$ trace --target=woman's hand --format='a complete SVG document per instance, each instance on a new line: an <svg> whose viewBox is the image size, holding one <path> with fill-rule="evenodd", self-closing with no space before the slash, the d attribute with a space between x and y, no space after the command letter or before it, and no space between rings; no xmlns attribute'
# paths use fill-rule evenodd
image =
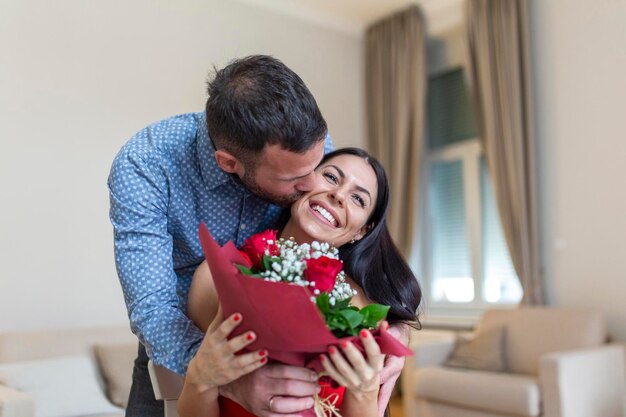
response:
<svg viewBox="0 0 626 417"><path fill-rule="evenodd" d="M243 318L241 314L236 313L224 320L219 307L215 318L208 328L202 343L194 357L189 364L182 391L177 403L178 414L182 417L219 417L219 411L218 397L219 393L219 387L232 382L240 377L253 371L264 365L267 361L267 351L263 350L237 355L235 354L254 341L256 337L254 333L250 331L229 340L227 338L236 327L241 324Z"/></svg>
<svg viewBox="0 0 626 417"><path fill-rule="evenodd" d="M322 365L331 378L341 385L346 387L353 395L372 395L376 396L380 385L380 372L383 370L385 355L381 354L380 349L373 336L368 330L362 330L359 335L365 349L366 357L350 342L342 342L341 347L341 351L332 345L329 349L329 355L321 355L320 358Z"/></svg>
<svg viewBox="0 0 626 417"><path fill-rule="evenodd" d="M267 351L263 350L237 355L235 354L255 340L256 336L251 330L228 341L227 336L243 321L242 314L236 313L220 323L222 311L218 311L216 320L209 328L197 353L190 363L186 377L186 383L194 384L200 391L213 390L257 369L267 362Z"/></svg>

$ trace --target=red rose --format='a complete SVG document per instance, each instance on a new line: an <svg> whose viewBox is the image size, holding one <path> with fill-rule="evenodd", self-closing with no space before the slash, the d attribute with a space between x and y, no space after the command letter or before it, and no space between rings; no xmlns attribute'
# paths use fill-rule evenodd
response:
<svg viewBox="0 0 626 417"><path fill-rule="evenodd" d="M304 276L307 281L316 283L313 288L323 292L330 292L334 287L337 274L342 270L343 266L341 261L324 256L322 256L317 259L309 259L306 261L307 267L304 271Z"/></svg>
<svg viewBox="0 0 626 417"><path fill-rule="evenodd" d="M268 230L256 234L247 239L243 245L242 249L248 256L254 268L258 270L262 269L262 261L267 249L269 256L277 256L280 252L276 244L277 234L277 230Z"/></svg>
<svg viewBox="0 0 626 417"><path fill-rule="evenodd" d="M252 262L250 259L250 258L246 252L242 250L239 250L239 253L245 261L246 262L242 265L244 266L248 268L249 268L252 266Z"/></svg>

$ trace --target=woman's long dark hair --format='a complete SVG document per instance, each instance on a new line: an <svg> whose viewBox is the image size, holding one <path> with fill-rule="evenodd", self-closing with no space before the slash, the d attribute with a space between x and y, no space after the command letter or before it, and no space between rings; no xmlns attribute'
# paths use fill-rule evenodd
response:
<svg viewBox="0 0 626 417"><path fill-rule="evenodd" d="M363 158L373 169L376 175L378 187L377 199L372 213L366 224L371 228L363 238L353 243L345 244L339 248L339 255L344 264L344 270L363 290L366 296L374 302L390 306L387 321L391 324L402 322L419 329L418 309L421 303L422 293L417 279L391 238L386 223L386 217L389 201L389 184L385 170L380 162L363 150L358 148L342 148L326 154L322 162L326 162L340 155L353 155Z"/></svg>

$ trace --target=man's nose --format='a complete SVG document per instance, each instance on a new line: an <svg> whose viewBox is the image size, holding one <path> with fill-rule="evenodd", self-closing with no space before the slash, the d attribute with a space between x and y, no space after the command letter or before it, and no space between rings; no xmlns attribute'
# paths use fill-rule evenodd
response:
<svg viewBox="0 0 626 417"><path fill-rule="evenodd" d="M296 185L295 188L297 191L306 192L310 191L314 188L315 182L315 172L313 171L306 176L301 178Z"/></svg>

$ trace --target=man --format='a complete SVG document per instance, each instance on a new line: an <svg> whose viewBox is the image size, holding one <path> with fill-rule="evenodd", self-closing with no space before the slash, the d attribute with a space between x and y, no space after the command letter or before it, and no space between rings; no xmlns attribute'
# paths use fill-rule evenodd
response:
<svg viewBox="0 0 626 417"><path fill-rule="evenodd" d="M205 112L178 116L154 124L137 133L122 149L114 161L108 182L111 202L110 216L114 229L116 266L123 290L132 330L139 338L139 349L133 372L133 382L126 416L163 416L163 405L155 400L147 369L148 356L155 363L182 375L205 335L185 316L186 301L192 274L203 257L197 234L199 224L204 221L219 244L232 240L239 247L250 235L276 225L284 208L312 188L315 167L332 147L325 122L313 97L301 79L281 62L268 56L251 56L236 61L217 72L208 89L209 96ZM235 400L256 415L265 417L291 413L310 408L313 395L318 389L313 372L302 368L279 365L268 365L220 389L220 394ZM388 367L395 381L401 365Z"/></svg>

